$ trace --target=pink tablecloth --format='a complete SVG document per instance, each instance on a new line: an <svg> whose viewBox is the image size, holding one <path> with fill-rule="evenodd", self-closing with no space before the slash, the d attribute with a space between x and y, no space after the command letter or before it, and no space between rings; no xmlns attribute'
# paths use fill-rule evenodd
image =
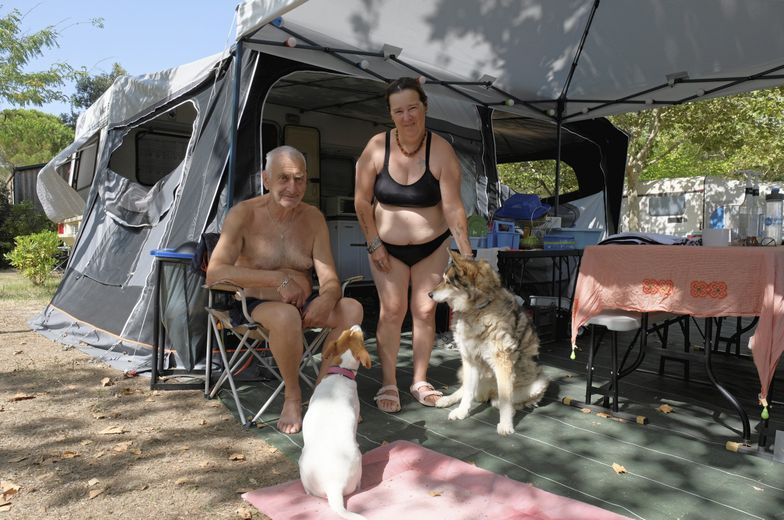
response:
<svg viewBox="0 0 784 520"><path fill-rule="evenodd" d="M766 400L769 387L784 347L784 247L705 247L638 245L604 245L585 248L575 290L573 306L571 340L574 346L578 330L592 317L609 308L643 312L662 311L699 317L742 316L759 316L759 322L750 343L761 386L761 398Z"/></svg>

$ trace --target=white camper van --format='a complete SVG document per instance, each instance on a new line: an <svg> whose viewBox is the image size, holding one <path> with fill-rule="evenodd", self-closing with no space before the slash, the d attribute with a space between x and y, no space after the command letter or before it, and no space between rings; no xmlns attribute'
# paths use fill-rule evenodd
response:
<svg viewBox="0 0 784 520"><path fill-rule="evenodd" d="M625 231L636 231L684 236L708 227L720 227L736 229L738 225L739 208L743 202L745 194L746 180L732 179L719 176L698 176L694 177L672 178L639 182L638 193L639 208L637 212L638 229L629 229L630 211L627 194L623 196L620 228ZM765 197L777 183L760 183L759 208L763 216Z"/></svg>

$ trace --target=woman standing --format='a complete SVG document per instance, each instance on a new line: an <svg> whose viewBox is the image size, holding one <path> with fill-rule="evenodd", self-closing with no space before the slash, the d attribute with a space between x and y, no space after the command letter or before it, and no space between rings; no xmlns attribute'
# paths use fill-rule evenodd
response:
<svg viewBox="0 0 784 520"><path fill-rule="evenodd" d="M417 79L405 77L391 82L386 91L386 100L395 129L372 136L357 163L355 199L355 208L366 239L371 269L380 300L380 313L376 336L383 377L382 386L375 397L379 408L387 412L396 412L401 409L396 377L396 366L402 325L408 306L408 286L412 286L410 306L413 325L413 383L410 390L416 400L426 406L433 406L441 394L427 380L427 371L435 337L435 302L427 295L441 279L447 265L450 230L462 255L473 256L468 238L466 217L460 196L460 171L457 157L451 145L444 139L426 129L427 96Z"/></svg>

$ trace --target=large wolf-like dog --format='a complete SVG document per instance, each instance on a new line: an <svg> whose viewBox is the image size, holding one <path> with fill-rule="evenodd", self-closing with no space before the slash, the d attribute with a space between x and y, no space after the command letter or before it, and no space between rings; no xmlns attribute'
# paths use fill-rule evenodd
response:
<svg viewBox="0 0 784 520"><path fill-rule="evenodd" d="M540 341L518 298L502 286L499 275L486 261L463 258L460 254L450 251L451 259L442 280L429 295L435 302L447 302L452 311L451 326L462 359L462 385L455 393L440 398L436 403L436 407L448 407L460 401L460 405L449 413L449 420L463 420L468 414L472 401L489 402L501 412L496 432L504 437L514 432L513 419L515 410L527 406L535 406L542 397L549 382L536 362Z"/></svg>

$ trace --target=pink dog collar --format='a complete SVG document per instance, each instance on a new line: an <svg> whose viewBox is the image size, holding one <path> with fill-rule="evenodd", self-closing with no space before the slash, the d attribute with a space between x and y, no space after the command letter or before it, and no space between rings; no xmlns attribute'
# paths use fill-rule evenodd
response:
<svg viewBox="0 0 784 520"><path fill-rule="evenodd" d="M354 371L338 366L334 366L328 368L327 374L338 374L342 375L348 379L355 380L356 374Z"/></svg>

